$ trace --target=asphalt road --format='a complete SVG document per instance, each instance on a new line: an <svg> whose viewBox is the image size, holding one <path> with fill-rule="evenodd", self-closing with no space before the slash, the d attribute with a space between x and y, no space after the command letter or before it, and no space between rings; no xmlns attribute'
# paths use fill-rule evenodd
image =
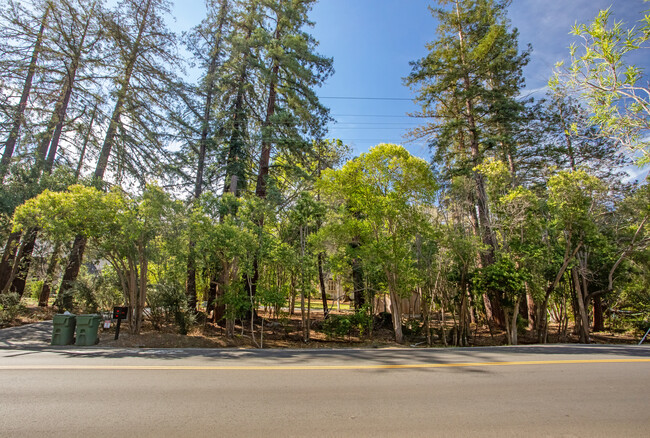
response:
<svg viewBox="0 0 650 438"><path fill-rule="evenodd" d="M650 348L605 346L532 346L507 348L351 350L206 350L10 349L0 350L0 436L166 437L279 436L558 436L611 437L650 436Z"/></svg>

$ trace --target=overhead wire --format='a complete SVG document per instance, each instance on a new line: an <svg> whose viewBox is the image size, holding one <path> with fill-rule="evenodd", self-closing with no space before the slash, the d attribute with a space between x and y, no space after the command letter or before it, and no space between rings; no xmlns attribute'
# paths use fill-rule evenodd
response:
<svg viewBox="0 0 650 438"><path fill-rule="evenodd" d="M388 97L374 97L352 96L319 96L319 99L324 99L347 100L377 100L398 101L413 101L412 98Z"/></svg>

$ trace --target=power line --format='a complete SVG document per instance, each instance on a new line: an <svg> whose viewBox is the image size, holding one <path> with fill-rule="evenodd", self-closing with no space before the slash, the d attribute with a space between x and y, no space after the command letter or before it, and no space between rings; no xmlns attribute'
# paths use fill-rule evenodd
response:
<svg viewBox="0 0 650 438"><path fill-rule="evenodd" d="M405 125L406 122L393 123L389 122L336 122L332 124L332 126L347 125L383 125L396 125L408 127L413 127L410 125ZM422 122L414 121L410 123L414 123L417 124Z"/></svg>
<svg viewBox="0 0 650 438"><path fill-rule="evenodd" d="M407 98L385 97L365 97L343 96L319 96L319 99L325 99L348 100L377 100L400 101L412 101L412 98Z"/></svg>
<svg viewBox="0 0 650 438"><path fill-rule="evenodd" d="M396 130L394 129L401 130L415 128L415 126L403 127L359 127L361 128L353 127L338 127L334 126L329 128L331 130L385 130Z"/></svg>
<svg viewBox="0 0 650 438"><path fill-rule="evenodd" d="M417 117L405 115L383 115L361 114L332 114L333 117L372 117L393 118L426 118L424 117Z"/></svg>

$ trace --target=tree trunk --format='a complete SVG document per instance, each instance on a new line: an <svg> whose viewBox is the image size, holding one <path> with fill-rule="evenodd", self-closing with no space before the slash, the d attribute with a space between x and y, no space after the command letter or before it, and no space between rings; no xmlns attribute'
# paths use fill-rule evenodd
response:
<svg viewBox="0 0 650 438"><path fill-rule="evenodd" d="M85 23L79 42L77 46L69 68L68 68L60 98L57 102L52 118L45 136L42 142L40 150L44 158L47 153L45 161L44 171L49 174L53 166L57 151L70 100L76 77L77 72L81 59L82 52L91 22L91 18L89 16ZM51 130L54 129L53 136Z"/></svg>
<svg viewBox="0 0 650 438"><path fill-rule="evenodd" d="M225 286L228 281L227 277L227 266L223 265L221 277L216 286L215 290L216 294L215 315L214 317L217 322L221 320L224 316L226 311L225 305L221 303L223 297L225 293ZM216 280L216 273L215 278Z"/></svg>
<svg viewBox="0 0 650 438"><path fill-rule="evenodd" d="M269 131L271 126L271 120L274 115L276 110L277 88L280 64L278 59L274 57L271 72L269 86L269 92L267 105L265 119L262 125L262 148L259 161L259 165L256 188L256 195L260 198L265 198L267 193L267 180L269 173L270 160L272 141ZM280 36L280 17L279 15L274 37L277 41Z"/></svg>
<svg viewBox="0 0 650 438"><path fill-rule="evenodd" d="M24 115L30 93L38 59L42 49L43 36L51 6L48 4L41 20L40 26L25 80L21 96L16 113L14 116L9 136L5 144L5 148L0 163L0 182L3 182L9 168L19 134L21 126L24 120Z"/></svg>
<svg viewBox="0 0 650 438"><path fill-rule="evenodd" d="M53 121L56 121L55 129L52 138L48 153L45 162L44 171L48 174L50 173L53 167L56 155L58 151L58 147L64 124L71 95L77 67L78 66L74 65L74 70L71 71L69 80L66 84L64 91L63 100L61 106L55 110L55 115L53 115Z"/></svg>
<svg viewBox="0 0 650 438"><path fill-rule="evenodd" d="M18 268L13 279L11 287L11 292L17 293L21 298L23 295L25 290L26 282L32 260L32 256L38 233L38 229L33 228L28 231L24 237L25 241L21 252L18 259Z"/></svg>
<svg viewBox="0 0 650 438"><path fill-rule="evenodd" d="M25 235L21 240L18 248L16 256L13 261L7 280L4 284L0 284L0 294L4 294L12 291L13 283L19 270L20 259L22 261L25 247L29 241L29 235Z"/></svg>
<svg viewBox="0 0 650 438"><path fill-rule="evenodd" d="M244 112L243 108L244 102L244 89L247 76L247 65L249 53L244 53L242 71L239 78L239 84L234 106L233 127L230 137L228 155L226 165L226 175L224 181L224 193L230 192L239 197L242 188L245 182L245 163L243 162L244 146ZM251 35L251 30L248 31L247 40Z"/></svg>
<svg viewBox="0 0 650 438"><path fill-rule="evenodd" d="M190 237L188 258L186 276L186 287L187 303L189 311L197 312L197 301L196 278L196 268L194 251L195 243L194 237Z"/></svg>
<svg viewBox="0 0 650 438"><path fill-rule="evenodd" d="M304 289L305 288L301 287L300 297L301 317L301 324L302 328L303 340L305 342L307 342L309 337L307 323L305 304L305 298Z"/></svg>
<svg viewBox="0 0 650 438"><path fill-rule="evenodd" d="M268 129L271 124L271 118L275 112L275 108L277 96L276 83L279 70L279 63L276 61L272 71L272 77L269 94L266 117L262 130L263 135L262 146L259 162L259 168L256 189L256 195L261 198L265 198L267 193L267 180L269 173L270 159L272 142L269 137Z"/></svg>
<svg viewBox="0 0 650 438"><path fill-rule="evenodd" d="M267 192L267 179L269 172L271 148L272 144L268 131L271 125L271 119L276 111L277 87L277 83L279 71L279 61L274 58L269 85L269 94L265 118L262 124L262 148L259 161L259 166L255 193L258 198L266 198ZM259 254L256 254L253 261L253 275L249 282L250 285L249 290L250 297L255 296L257 283L259 279ZM264 218L262 214L256 221L261 233L264 226ZM278 20L275 36L276 40L279 36L280 24Z"/></svg>
<svg viewBox="0 0 650 438"><path fill-rule="evenodd" d="M548 287L546 291L543 303L538 309L539 313L537 320L538 329L537 330L539 343L546 343L546 336L548 329L548 303L551 295L554 291L562 278L570 262L576 255L582 246L582 242L579 242L572 252L570 248L571 243L571 239L569 235L566 245L564 259L563 263L554 280Z"/></svg>
<svg viewBox="0 0 650 438"><path fill-rule="evenodd" d="M306 327L307 331L306 332L306 339L307 343L310 339L311 323L311 293L308 293L307 298L307 308Z"/></svg>
<svg viewBox="0 0 650 438"><path fill-rule="evenodd" d="M352 276L353 292L354 306L355 310L359 310L365 303L364 285L363 276L363 271L360 259L356 257L351 259ZM354 249L360 245L356 243L350 243L350 247Z"/></svg>
<svg viewBox="0 0 650 438"><path fill-rule="evenodd" d="M527 310L528 328L530 330L534 329L536 322L536 312L535 308L536 306L532 295L529 290L528 285L526 285L526 306Z"/></svg>
<svg viewBox="0 0 650 438"><path fill-rule="evenodd" d="M590 326L587 313L585 307L585 303L583 294L581 290L580 280L577 269L573 268L571 271L572 273L573 283L575 294L575 298L578 306L579 314L581 321L580 325L579 330L580 339L581 343L590 343L589 332L589 328Z"/></svg>
<svg viewBox="0 0 650 438"><path fill-rule="evenodd" d="M38 307L47 307L51 291L51 285L54 281L54 277L58 264L59 259L59 255L61 244L57 242L54 247L46 273L46 277L39 295L39 300Z"/></svg>
<svg viewBox="0 0 650 438"><path fill-rule="evenodd" d="M401 303L400 298L397 292L395 273L385 269L385 272L387 277L390 296L390 310L394 329L395 339L396 343L403 343L403 335L401 318L402 314Z"/></svg>
<svg viewBox="0 0 650 438"><path fill-rule="evenodd" d="M308 343L310 335L310 324L308 311L305 311L305 293L309 291L308 281L305 274L305 250L306 238L305 227L301 225L300 230L301 259L301 314L303 334L303 341Z"/></svg>
<svg viewBox="0 0 650 438"><path fill-rule="evenodd" d="M207 84L203 115L201 122L201 136L199 142L199 150L197 168L194 191L194 200L198 200L202 193L203 189L203 183L205 162L208 137L210 133L210 124L213 95L214 97L216 79L215 74L218 64L222 40L221 35L227 11L227 0L221 0L217 29L217 38L213 47L206 77ZM188 306L192 311L197 311L196 270L195 254L193 250L195 243L193 237L190 237L187 270L186 293L188 297Z"/></svg>
<svg viewBox="0 0 650 438"><path fill-rule="evenodd" d="M507 322L509 323L508 336L509 337L508 342L511 345L518 345L518 331L517 322L519 314L519 311L518 311L521 298L520 296L517 296L513 310L511 320ZM508 314L506 311L506 317Z"/></svg>
<svg viewBox="0 0 650 438"><path fill-rule="evenodd" d="M120 120L130 85L131 78L135 67L135 64L140 54L140 46L143 33L147 22L152 0L147 0L144 10L142 21L138 30L138 33L128 57L124 75L120 82L122 84L117 94L117 98L97 164L94 176L95 180L102 181L107 167L109 158L111 153Z"/></svg>
<svg viewBox="0 0 650 438"><path fill-rule="evenodd" d="M141 40L148 17L152 0L147 0L142 20L135 40L128 58L124 76L120 82L122 84L117 94L117 100L110 121L94 174L94 178L96 182L103 181L104 176L108 163L120 119L122 113L134 68L139 55ZM80 269L86 244L86 238L82 236L77 236L74 241L58 294L65 296L66 292L77 277Z"/></svg>
<svg viewBox="0 0 650 438"><path fill-rule="evenodd" d="M87 240L84 236L80 235L76 236L72 246L66 267L64 272L59 290L59 296L61 300L60 305L64 311L72 308L72 298L67 292L76 280L82 263L82 259Z"/></svg>
<svg viewBox="0 0 650 438"><path fill-rule="evenodd" d="M484 268L494 263L494 256L496 248L496 240L492 228L484 178L480 172L473 170L472 173L476 188L476 208L478 212L478 223L481 239L487 250L481 254L481 264ZM464 100L466 114L465 118L470 132L470 148L473 167L481 164L482 156L475 116L474 101L469 97ZM497 327L504 328L507 323L501 304L497 295L489 294L486 301L486 309L489 308L488 317ZM465 54L464 31L461 26L460 11L457 3L456 11L459 18L458 23L458 33L460 45L460 57L463 65L467 65ZM472 86L469 74L465 72L462 78L466 93L469 95Z"/></svg>
<svg viewBox="0 0 650 438"><path fill-rule="evenodd" d="M138 284L137 309L136 329L135 333L139 334L141 330L143 319L143 311L146 304L146 299L148 280L148 259L146 256L146 244L141 244L139 250L139 280Z"/></svg>
<svg viewBox="0 0 650 438"><path fill-rule="evenodd" d="M321 293L322 302L323 306L324 319L327 319L329 314L328 302L325 284L324 275L322 265L323 252L318 252L318 265L319 281Z"/></svg>
<svg viewBox="0 0 650 438"><path fill-rule="evenodd" d="M291 276L291 284L290 286L291 290L290 305L289 314L293 316L295 313L296 289L295 291L295 277L292 273Z"/></svg>
<svg viewBox="0 0 650 438"><path fill-rule="evenodd" d="M92 111L88 129L84 138L83 144L81 149L78 163L75 174L75 181L77 181L80 177L84 159L90 137L92 133L94 123L97 111L98 104L96 102Z"/></svg>
<svg viewBox="0 0 650 438"><path fill-rule="evenodd" d="M563 132L564 132L567 149L567 154L569 158L570 167L572 171L576 171L576 165L575 156L573 148L572 141L570 133L570 129L567 125L563 110L562 104L560 102L559 107L559 113Z"/></svg>
<svg viewBox="0 0 650 438"><path fill-rule="evenodd" d="M604 322L603 307L600 295L593 296L594 321L593 326L593 331L596 332L604 331Z"/></svg>
<svg viewBox="0 0 650 438"><path fill-rule="evenodd" d="M55 106L55 108L37 153L38 166L44 165L44 173L50 174L53 166L54 158L56 153L63 123L69 102L79 60L78 57L74 59L66 77L60 97ZM38 234L37 229L32 229L28 234L31 240L26 245L22 260L20 260L19 269L12 286L12 291L16 292L22 297L31 265L33 251ZM84 33L82 37L81 44L83 44L86 34ZM56 129L52 138L52 129ZM52 142L49 154L48 148Z"/></svg>
<svg viewBox="0 0 650 438"><path fill-rule="evenodd" d="M0 264L0 288L7 284L11 275L15 259L19 246L22 235L22 232L11 232L8 237Z"/></svg>

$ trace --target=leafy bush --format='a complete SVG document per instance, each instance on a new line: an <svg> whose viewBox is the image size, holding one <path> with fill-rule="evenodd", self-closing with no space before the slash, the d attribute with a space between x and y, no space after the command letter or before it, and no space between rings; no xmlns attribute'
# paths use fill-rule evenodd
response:
<svg viewBox="0 0 650 438"><path fill-rule="evenodd" d="M160 330L163 324L172 320L177 325L180 334L185 335L188 333L189 329L196 321L196 316L187 308L187 299L183 290L178 285L158 283L147 293L147 304L149 308L149 313L148 317L155 329Z"/></svg>
<svg viewBox="0 0 650 438"><path fill-rule="evenodd" d="M225 305L226 308L224 318L227 320L243 319L251 308L251 303L247 293L243 289L240 285L233 285L227 289L223 295L219 300L219 304Z"/></svg>
<svg viewBox="0 0 650 438"><path fill-rule="evenodd" d="M103 269L98 277L95 277L94 288L94 298L100 310L112 310L113 307L118 306L124 303L124 298L120 283L115 270L110 266Z"/></svg>
<svg viewBox="0 0 650 438"><path fill-rule="evenodd" d="M646 316L644 317L640 315L635 318L632 318L630 322L633 329L637 331L645 334L645 333L649 328L650 330L650 317Z"/></svg>
<svg viewBox="0 0 650 438"><path fill-rule="evenodd" d="M402 330L404 335L407 336L415 337L420 335L422 331L422 324L420 320L416 319L408 319L403 326Z"/></svg>
<svg viewBox="0 0 650 438"><path fill-rule="evenodd" d="M338 315L330 314L327 319L323 322L322 326L322 330L329 338L336 337L342 337L349 334L352 327L351 317L346 315Z"/></svg>
<svg viewBox="0 0 650 438"><path fill-rule="evenodd" d="M350 318L352 326L358 330L360 336L371 333L373 326L373 318L370 312L370 309L368 303L354 313Z"/></svg>
<svg viewBox="0 0 650 438"><path fill-rule="evenodd" d="M102 270L98 275L85 272L77 278L77 279L66 292L57 296L55 304L59 309L59 311L72 311L78 313L98 313L101 311L109 311L115 306L122 304L124 300L123 294L120 290L119 281L113 269L109 267Z"/></svg>
<svg viewBox="0 0 650 438"><path fill-rule="evenodd" d="M41 280L32 280L27 283L26 288L29 292L29 295L33 300L38 301L43 287L44 282Z"/></svg>
<svg viewBox="0 0 650 438"><path fill-rule="evenodd" d="M257 289L257 293L255 297L260 305L270 308L277 318L280 313L281 308L286 305L287 300L289 293L288 287L282 288L275 286L269 287L260 287Z"/></svg>
<svg viewBox="0 0 650 438"><path fill-rule="evenodd" d="M23 307L20 302L21 301L19 295L16 293L9 293L5 294L0 294L0 324L6 324L12 321L20 314L23 309Z"/></svg>
<svg viewBox="0 0 650 438"><path fill-rule="evenodd" d="M77 312L86 314L91 313L97 313L99 310L99 306L95 297L93 285L91 280L87 278L81 278L72 283L70 289L66 293L72 295L73 309L64 309L67 310L73 310Z"/></svg>

